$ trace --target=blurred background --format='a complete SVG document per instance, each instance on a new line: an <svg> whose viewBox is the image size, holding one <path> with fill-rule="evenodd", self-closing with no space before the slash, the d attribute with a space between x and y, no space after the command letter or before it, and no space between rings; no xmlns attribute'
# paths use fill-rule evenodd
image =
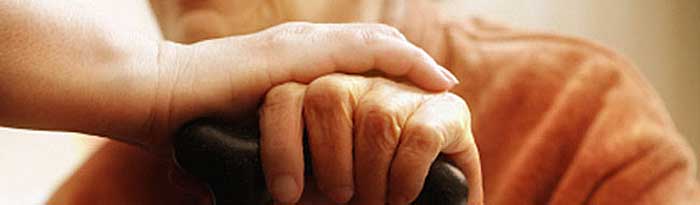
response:
<svg viewBox="0 0 700 205"><path fill-rule="evenodd" d="M700 150L700 0L589 0L583 1L563 0L536 0L524 1L502 0L443 0L438 2L448 15L458 17L478 16L509 24L516 27L527 28L588 38L611 47L627 57L639 67L663 98L679 129L687 138L696 151ZM77 167L98 146L102 139L69 133L58 133L31 131L24 131L0 128L0 204L42 204L57 185Z"/></svg>

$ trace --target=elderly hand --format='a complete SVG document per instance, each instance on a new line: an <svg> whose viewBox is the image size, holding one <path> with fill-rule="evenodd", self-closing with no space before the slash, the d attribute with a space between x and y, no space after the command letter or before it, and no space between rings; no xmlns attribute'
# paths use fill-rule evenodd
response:
<svg viewBox="0 0 700 205"><path fill-rule="evenodd" d="M336 74L319 78L307 85L288 83L275 87L268 92L261 110L260 119L261 135L261 156L269 189L278 202L291 203L299 200L304 187L302 137L304 126L307 130L315 180L320 191L335 202L342 203L353 199L353 203L362 204L406 204L414 200L421 190L430 165L439 153L443 153L459 167L469 181L471 202L480 201L481 183L478 154L470 129L470 115L466 103L459 97L450 93L429 93L414 87L381 78L373 78ZM312 196L303 199L319 198Z"/></svg>

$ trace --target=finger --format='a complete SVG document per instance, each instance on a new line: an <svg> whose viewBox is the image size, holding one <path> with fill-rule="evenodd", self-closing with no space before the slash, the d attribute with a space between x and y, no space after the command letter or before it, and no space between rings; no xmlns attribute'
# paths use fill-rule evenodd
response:
<svg viewBox="0 0 700 205"><path fill-rule="evenodd" d="M339 203L345 202L351 198L353 194L352 159L352 123L348 116L352 111L349 104L347 90L333 83L320 79L310 85L310 89L306 92L304 114L307 127L309 147L311 151L313 163L314 175L318 181L318 185L319 189L335 201Z"/></svg>
<svg viewBox="0 0 700 205"><path fill-rule="evenodd" d="M359 73L366 72L371 69L375 69L394 76L404 77L419 86L426 89L436 91L442 91L450 88L457 83L457 79L447 70L440 65L422 49L414 45L407 41L380 33L376 33L371 29L355 31L344 38L356 38L357 43L338 44L335 51L331 50L329 55L336 72ZM340 38L344 35L336 35Z"/></svg>
<svg viewBox="0 0 700 205"><path fill-rule="evenodd" d="M263 169L265 173L266 181L272 196L276 201L284 203L295 203L299 198L303 189L304 168L302 138L303 132L302 110L303 96L306 89L304 85L293 83L286 83L270 90L266 97L260 113L261 145L261 156Z"/></svg>
<svg viewBox="0 0 700 205"><path fill-rule="evenodd" d="M409 113L417 107L418 101L416 97L407 92L397 92L393 89L373 89L366 94L359 103L354 117L356 129L355 141L354 145L355 153L354 168L355 172L356 196L356 200L353 201L359 204L385 204L389 169L395 150L398 145L401 132L400 127L405 121Z"/></svg>
<svg viewBox="0 0 700 205"><path fill-rule="evenodd" d="M480 165L480 160L478 152L475 148L469 149L459 152L451 153L445 155L454 165L460 169L464 175L467 180L468 185L469 189L468 204L471 205L480 205L484 204L483 188L482 175ZM471 147L476 147L475 145Z"/></svg>
<svg viewBox="0 0 700 205"><path fill-rule="evenodd" d="M422 189L432 163L436 158L441 150L462 151L469 148L465 142L469 137L469 117L467 108L462 99L452 94L438 94L423 103L408 119L403 128L400 144L391 166L391 171L389 179L389 201L393 204L407 204L415 200Z"/></svg>
<svg viewBox="0 0 700 205"><path fill-rule="evenodd" d="M353 124L352 120L353 106L350 102L354 102L352 79L363 79L361 78L339 75L322 77L312 82L306 92L304 100L304 115L308 136L308 140L313 162L314 175L320 190L337 203L344 203L350 200L354 194L352 146L353 142L352 131Z"/></svg>
<svg viewBox="0 0 700 205"><path fill-rule="evenodd" d="M267 55L275 62L296 62L289 64L274 63L268 70L273 84L294 80L302 82L308 82L320 76L334 72L361 73L376 69L391 75L406 77L414 83L428 90L441 91L449 89L457 83L456 78L448 71L437 63L423 50L410 43L394 28L379 24L357 24L345 25L294 23L289 23L267 32L272 40L268 40L266 44Z"/></svg>
<svg viewBox="0 0 700 205"><path fill-rule="evenodd" d="M330 199L320 191L316 185L317 184L314 180L313 177L306 177L308 178L304 181L307 186L304 187L304 191L301 198L297 204L298 205L318 205L333 204L337 204Z"/></svg>
<svg viewBox="0 0 700 205"><path fill-rule="evenodd" d="M481 168L480 157L477 146L474 139L471 128L471 114L465 101L454 100L451 102L461 102L463 108L461 113L466 121L463 121L463 126L467 127L463 132L447 134L446 142L442 149L442 153L457 167L461 170L467 180L469 189L468 204L471 205L479 205L483 204L483 182ZM460 98L455 95L448 96L448 97L455 98ZM449 129L447 130L459 131L459 129ZM455 106L459 106L457 103Z"/></svg>

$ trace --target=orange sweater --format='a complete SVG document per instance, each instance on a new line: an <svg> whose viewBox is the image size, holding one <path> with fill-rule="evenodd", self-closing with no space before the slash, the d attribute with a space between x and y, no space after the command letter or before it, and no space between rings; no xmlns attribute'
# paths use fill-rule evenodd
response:
<svg viewBox="0 0 700 205"><path fill-rule="evenodd" d="M411 41L424 48L442 64L454 72L462 83L452 91L466 99L472 112L474 134L481 160L485 200L486 204L700 204L700 187L695 177L696 166L693 152L676 129L661 100L635 67L607 49L584 40L542 33L515 30L474 19L462 21L446 21L437 15L437 10L425 4L414 4L403 14L386 19L387 23L399 27Z"/></svg>

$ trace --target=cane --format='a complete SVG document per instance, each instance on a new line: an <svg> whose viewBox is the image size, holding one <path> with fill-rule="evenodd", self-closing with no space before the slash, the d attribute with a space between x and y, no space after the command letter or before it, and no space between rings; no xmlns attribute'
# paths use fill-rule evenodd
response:
<svg viewBox="0 0 700 205"><path fill-rule="evenodd" d="M207 183L214 200L214 205L237 205L242 204L255 205L272 204L273 200L267 191L259 153L259 132L256 120L234 124L228 124L222 121L213 119L199 119L184 126L176 135L174 141L174 159L177 165L184 171L202 180ZM466 205L468 189L465 178L460 171L440 156L431 166L423 188L414 204L437 205ZM305 176L311 176L311 162L306 140L304 140Z"/></svg>

